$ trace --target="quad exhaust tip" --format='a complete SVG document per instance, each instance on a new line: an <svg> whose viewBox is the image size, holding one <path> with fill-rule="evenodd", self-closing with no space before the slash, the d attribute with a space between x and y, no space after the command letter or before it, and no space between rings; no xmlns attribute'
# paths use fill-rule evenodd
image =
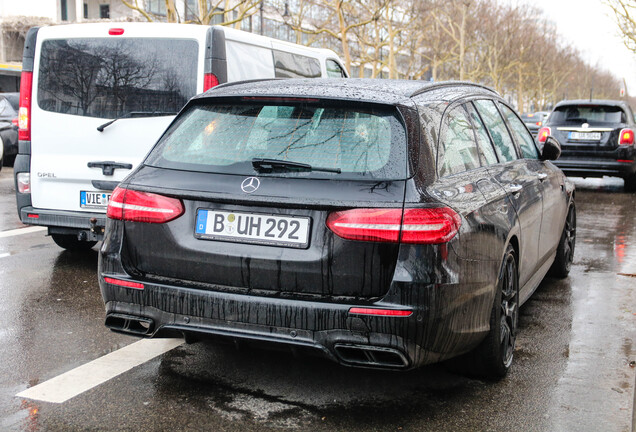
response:
<svg viewBox="0 0 636 432"><path fill-rule="evenodd" d="M380 368L404 368L408 367L408 361L405 355L400 351L393 348L362 345L350 345L338 344L334 346L335 353L343 363L353 365Z"/></svg>
<svg viewBox="0 0 636 432"><path fill-rule="evenodd" d="M143 336L151 333L154 328L154 322L152 319L143 317L121 314L108 314L106 317L105 325L113 331Z"/></svg>

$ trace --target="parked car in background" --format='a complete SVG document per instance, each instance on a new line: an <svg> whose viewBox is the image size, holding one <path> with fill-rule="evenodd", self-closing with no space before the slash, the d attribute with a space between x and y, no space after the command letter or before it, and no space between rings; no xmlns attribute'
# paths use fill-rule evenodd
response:
<svg viewBox="0 0 636 432"><path fill-rule="evenodd" d="M106 309L106 325L117 332L148 337L185 335L189 340L201 335L309 349L348 366L406 369L466 354L477 373L494 378L505 375L512 361L520 307L534 291L550 268L559 278L568 275L574 251L576 226L573 186L551 161L559 155L559 144L550 136L540 153L522 121L495 91L478 85L371 79L266 81L225 84L192 99L171 124L141 165L116 188L109 203L106 235L99 254L98 277Z"/></svg>
<svg viewBox="0 0 636 432"><path fill-rule="evenodd" d="M18 120L19 98L19 93L0 93L0 139L1 141L0 146L3 147L3 154L0 154L0 166L13 166L14 161L18 151Z"/></svg>
<svg viewBox="0 0 636 432"><path fill-rule="evenodd" d="M348 75L334 51L301 46L225 27L158 23L112 23L108 22L53 26L31 29L26 38L21 87L20 118L20 149L15 168L18 213L23 223L48 227L48 232L59 246L73 250L88 249L103 237L106 207L113 189L141 160L176 114L191 97L221 83L254 78L293 77L323 78Z"/></svg>
<svg viewBox="0 0 636 432"><path fill-rule="evenodd" d="M568 175L582 177L595 177L612 176L624 178L626 191L636 191L636 166L634 144L634 134L636 130L633 111L626 102L606 100L565 100L557 104L544 127L539 131L538 140L540 144L550 135L556 137L562 145L562 157L554 163Z"/></svg>
<svg viewBox="0 0 636 432"><path fill-rule="evenodd" d="M537 136L539 130L547 118L550 112L542 111L537 111L539 112L521 114L521 118L533 136L533 138Z"/></svg>

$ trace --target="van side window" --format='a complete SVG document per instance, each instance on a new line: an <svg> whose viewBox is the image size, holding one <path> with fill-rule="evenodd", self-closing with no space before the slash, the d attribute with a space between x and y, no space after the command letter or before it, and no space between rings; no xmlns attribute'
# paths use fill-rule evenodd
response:
<svg viewBox="0 0 636 432"><path fill-rule="evenodd" d="M538 159L538 152L534 144L534 140L522 122L512 110L503 104L499 104L499 105L511 128L511 131L517 142L520 147L523 157L529 159Z"/></svg>
<svg viewBox="0 0 636 432"><path fill-rule="evenodd" d="M345 77L345 74L342 68L336 61L332 60L327 60L326 63L327 74L328 78L341 78Z"/></svg>
<svg viewBox="0 0 636 432"><path fill-rule="evenodd" d="M453 109L447 114L444 121L445 131L441 137L438 159L439 173L440 177L456 174L461 172L479 167L480 163L478 151L472 126L470 121L464 108L460 106Z"/></svg>
<svg viewBox="0 0 636 432"><path fill-rule="evenodd" d="M321 76L321 70L319 61L317 59L309 57L276 50L273 50L273 54L275 70L275 76L278 78L317 78Z"/></svg>
<svg viewBox="0 0 636 432"><path fill-rule="evenodd" d="M500 114L493 101L489 100L478 100L474 102L481 117L492 138L498 156L501 162L511 161L517 159L517 155L514 143Z"/></svg>
<svg viewBox="0 0 636 432"><path fill-rule="evenodd" d="M488 166L489 165L498 163L496 154L489 136L481 119L472 104L469 103L465 105L475 129L478 147Z"/></svg>

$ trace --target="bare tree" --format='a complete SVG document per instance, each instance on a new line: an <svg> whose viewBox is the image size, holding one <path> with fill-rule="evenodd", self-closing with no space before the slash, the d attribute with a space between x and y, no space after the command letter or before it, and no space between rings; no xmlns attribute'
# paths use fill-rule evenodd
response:
<svg viewBox="0 0 636 432"><path fill-rule="evenodd" d="M612 10L615 16L622 37L627 48L636 54L636 3L632 0L605 0L605 2Z"/></svg>

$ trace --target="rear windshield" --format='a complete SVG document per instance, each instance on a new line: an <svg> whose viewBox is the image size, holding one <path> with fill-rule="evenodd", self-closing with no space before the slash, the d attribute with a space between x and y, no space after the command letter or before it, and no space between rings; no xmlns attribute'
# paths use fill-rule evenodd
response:
<svg viewBox="0 0 636 432"><path fill-rule="evenodd" d="M395 108L350 108L321 105L280 105L243 104L235 105L194 106L174 123L150 154L145 164L159 167L208 172L254 175L253 159L257 158L310 164L315 171L287 169L279 169L266 175L325 177L356 177L364 176L376 179L402 179L406 177L406 133L403 125L398 119ZM320 172L320 168L340 170L340 173Z"/></svg>
<svg viewBox="0 0 636 432"><path fill-rule="evenodd" d="M127 115L164 115L175 114L196 93L198 44L195 40L156 39L150 38L79 38L71 39L47 40L43 42L40 55L37 101L40 108L47 111L99 118L114 118Z"/></svg>
<svg viewBox="0 0 636 432"><path fill-rule="evenodd" d="M603 105L565 105L556 108L549 117L549 124L580 124L587 123L591 125L605 125L621 123L625 123L627 119L626 115L620 107Z"/></svg>

